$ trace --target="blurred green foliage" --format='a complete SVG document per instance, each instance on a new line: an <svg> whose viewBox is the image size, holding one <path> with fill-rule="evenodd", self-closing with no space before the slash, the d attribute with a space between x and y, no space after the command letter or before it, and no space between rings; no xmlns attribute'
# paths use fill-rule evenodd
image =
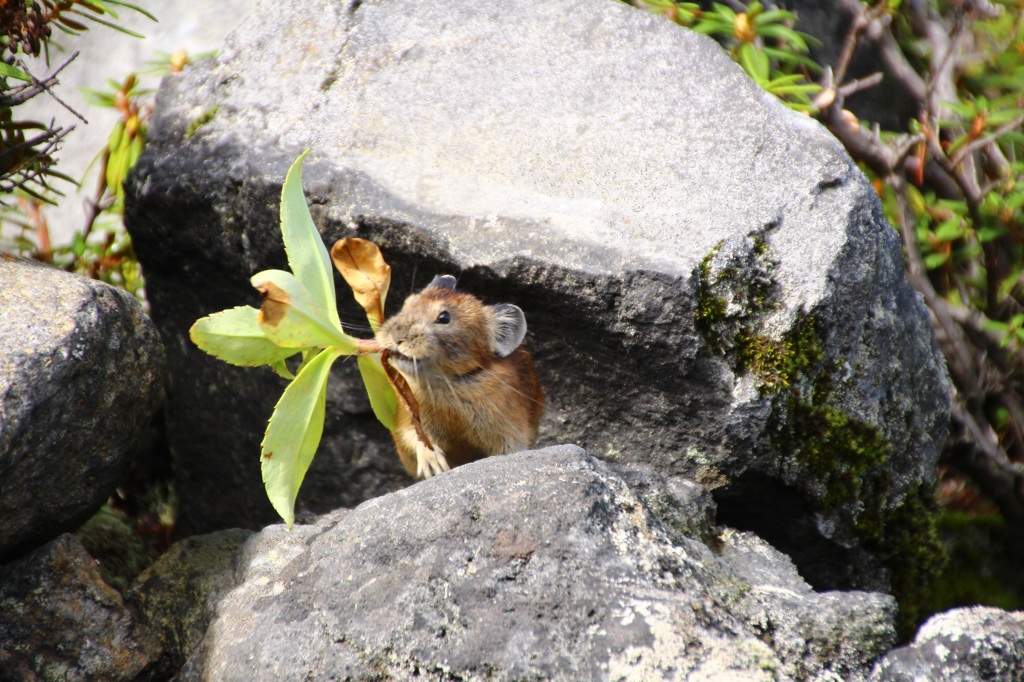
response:
<svg viewBox="0 0 1024 682"><path fill-rule="evenodd" d="M87 201L85 221L81 229L74 230L69 243L51 244L43 204L54 202L57 192L41 197L19 190L12 193L14 200L0 206L0 248L52 263L69 271L103 281L131 292L145 302L144 278L122 221L124 205L123 182L142 153L147 138L154 90L142 87L140 74L131 73L122 81L108 80L106 89L85 90L86 101L92 106L116 110L118 117L105 145L98 153L86 174L95 166L99 165L97 186L93 196ZM181 71L192 61L183 50L171 54L162 54L148 63L145 73L156 77Z"/></svg>

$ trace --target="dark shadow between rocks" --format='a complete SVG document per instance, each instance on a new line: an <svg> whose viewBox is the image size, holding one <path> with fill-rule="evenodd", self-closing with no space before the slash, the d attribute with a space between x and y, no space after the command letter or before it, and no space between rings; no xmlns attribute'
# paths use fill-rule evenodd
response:
<svg viewBox="0 0 1024 682"><path fill-rule="evenodd" d="M824 538L814 522L814 511L804 501L798 491L756 472L748 472L733 480L729 486L713 491L712 495L718 506L717 519L719 524L754 533L791 558L801 576L817 591L863 589L851 582L848 568L854 559L853 552Z"/></svg>

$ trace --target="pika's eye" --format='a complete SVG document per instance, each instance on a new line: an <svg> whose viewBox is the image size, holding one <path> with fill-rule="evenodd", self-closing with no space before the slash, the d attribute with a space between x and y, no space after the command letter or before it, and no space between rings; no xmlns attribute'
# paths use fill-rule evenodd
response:
<svg viewBox="0 0 1024 682"><path fill-rule="evenodd" d="M449 311L445 310L440 313L434 323L441 324L448 324L450 321L450 316Z"/></svg>

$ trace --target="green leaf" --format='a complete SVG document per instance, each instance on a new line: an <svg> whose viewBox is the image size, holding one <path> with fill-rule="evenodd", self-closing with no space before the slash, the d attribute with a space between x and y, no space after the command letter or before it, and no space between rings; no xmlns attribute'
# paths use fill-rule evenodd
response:
<svg viewBox="0 0 1024 682"><path fill-rule="evenodd" d="M725 5L715 2L717 3L713 3L714 11L716 13L723 19L727 21L731 24L735 22L736 18L736 14L732 9Z"/></svg>
<svg viewBox="0 0 1024 682"><path fill-rule="evenodd" d="M691 29L697 33L708 35L715 35L732 36L732 26L720 22L703 20Z"/></svg>
<svg viewBox="0 0 1024 682"><path fill-rule="evenodd" d="M977 112L976 107L970 104L958 102L959 101L946 101L941 101L941 106L950 110L966 118L972 118Z"/></svg>
<svg viewBox="0 0 1024 682"><path fill-rule="evenodd" d="M739 46L739 60L740 64L751 77L760 83L768 81L769 77L769 61L767 55L750 43L744 43Z"/></svg>
<svg viewBox="0 0 1024 682"><path fill-rule="evenodd" d="M341 325L337 310L333 272L329 255L309 212L302 188L302 161L310 153L309 149L297 158L289 170L282 190L280 210L281 231L289 264L294 275L310 293L319 306L323 308L328 320L340 331Z"/></svg>
<svg viewBox="0 0 1024 682"><path fill-rule="evenodd" d="M939 241L946 242L955 240L963 236L964 232L960 217L956 216L941 223L934 232L934 237Z"/></svg>
<svg viewBox="0 0 1024 682"><path fill-rule="evenodd" d="M271 417L261 448L261 465L263 481L271 503L290 529L294 522L294 504L300 487L318 446L323 432L327 383L331 366L341 353L332 349L320 353L304 367L284 391Z"/></svg>
<svg viewBox="0 0 1024 682"><path fill-rule="evenodd" d="M1007 232L1006 228L998 227L983 227L977 230L977 237L980 242L985 243L1003 237Z"/></svg>
<svg viewBox="0 0 1024 682"><path fill-rule="evenodd" d="M76 231L72 239L71 249L76 257L80 257L84 254L86 247L85 239L80 231Z"/></svg>
<svg viewBox="0 0 1024 682"><path fill-rule="evenodd" d="M945 264L949 258L949 254L939 253L933 253L924 257L924 264L928 270L935 269Z"/></svg>
<svg viewBox="0 0 1024 682"><path fill-rule="evenodd" d="M764 87L769 92L778 96L794 94L815 94L821 90L821 86L817 84L813 83L786 85L775 85L771 83L767 83Z"/></svg>
<svg viewBox="0 0 1024 682"><path fill-rule="evenodd" d="M109 7L101 0L80 0L79 4L93 12L100 14L106 13L116 19L120 18L119 17L116 12Z"/></svg>
<svg viewBox="0 0 1024 682"><path fill-rule="evenodd" d="M970 135L964 134L956 138L948 147L945 151L947 157L951 157L960 147L971 141Z"/></svg>
<svg viewBox="0 0 1024 682"><path fill-rule="evenodd" d="M921 193L916 187L911 184L907 183L906 188L906 192L909 204L916 216L924 215L926 211L926 205L925 200Z"/></svg>
<svg viewBox="0 0 1024 682"><path fill-rule="evenodd" d="M124 34L144 40L145 36L141 34L109 21L103 19L97 16L86 14L72 9L68 11L74 12L95 22L106 26Z"/></svg>
<svg viewBox="0 0 1024 682"><path fill-rule="evenodd" d="M760 13L754 18L753 22L756 26L760 26L774 23L782 21L795 21L795 17L791 12L776 9L767 11Z"/></svg>
<svg viewBox="0 0 1024 682"><path fill-rule="evenodd" d="M766 46L761 49L769 58L774 59L781 65L806 67L810 72L819 73L822 71L822 67L809 57L796 53L768 46Z"/></svg>
<svg viewBox="0 0 1024 682"><path fill-rule="evenodd" d="M1019 110L1015 109L1010 110L1006 110L990 112L985 121L986 127L997 127L1015 120L1021 115Z"/></svg>
<svg viewBox="0 0 1024 682"><path fill-rule="evenodd" d="M159 23L159 20L152 14L141 7L131 3L117 0L107 0L108 4L126 7L143 15L155 22Z"/></svg>
<svg viewBox="0 0 1024 682"><path fill-rule="evenodd" d="M279 270L268 270L256 274L250 280L253 286L259 290L264 299L257 321L269 340L280 346L295 348L333 346L348 354L355 354L357 340L341 331L340 324L330 321L331 311L337 319L337 312L334 305L325 306L313 296L297 277L290 272Z"/></svg>
<svg viewBox="0 0 1024 682"><path fill-rule="evenodd" d="M381 363L380 354L362 355L357 357L358 366L370 400L371 406L376 417L389 431L394 431L397 411L397 398Z"/></svg>
<svg viewBox="0 0 1024 682"><path fill-rule="evenodd" d="M808 47L799 33L785 26L779 25L770 25L757 28L757 33L763 36L773 38L787 44L790 49L797 50L801 52L808 52Z"/></svg>
<svg viewBox="0 0 1024 682"><path fill-rule="evenodd" d="M19 69L4 62L0 61L0 77L9 77L25 81L31 81L31 77Z"/></svg>
<svg viewBox="0 0 1024 682"><path fill-rule="evenodd" d="M290 380L294 380L295 376L292 374L284 360L280 360L280 361L270 364L271 369L277 374L283 378Z"/></svg>
<svg viewBox="0 0 1024 682"><path fill-rule="evenodd" d="M257 321L258 309L248 306L239 306L199 319L190 330L190 339L203 351L233 365L240 366L283 365L284 360L304 350L300 347L280 347L268 338Z"/></svg>
<svg viewBox="0 0 1024 682"><path fill-rule="evenodd" d="M795 84L804 82L804 78L803 74L798 73L794 74L778 75L774 78L768 81L767 85L778 86Z"/></svg>

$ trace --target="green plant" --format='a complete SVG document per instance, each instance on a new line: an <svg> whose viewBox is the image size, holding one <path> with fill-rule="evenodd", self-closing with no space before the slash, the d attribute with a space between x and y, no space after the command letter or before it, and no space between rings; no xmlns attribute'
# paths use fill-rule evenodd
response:
<svg viewBox="0 0 1024 682"><path fill-rule="evenodd" d="M123 183L140 156L145 145L152 108L152 89L142 88L139 74L131 73L121 83L110 79L105 90L85 90L87 102L93 106L112 109L118 113L118 118L103 149L98 153L90 168L98 164L96 191L86 202L86 218L82 228L74 231L68 243L51 244L42 201L26 194L18 198L14 206L0 207L0 218L5 228L0 246L16 252L122 288L144 300L144 278L123 223ZM181 72L192 60L184 50L162 55L149 62L145 73L156 75Z"/></svg>
<svg viewBox="0 0 1024 682"><path fill-rule="evenodd" d="M241 305L197 320L189 334L198 348L231 364L250 367L269 365L280 375L291 380L273 411L260 451L263 477L269 500L290 528L294 522L294 504L300 487L320 441L323 429L327 381L332 364L341 355L358 355L357 362L376 417L390 430L394 430L397 398L386 373L377 344L352 337L343 331L337 310L331 260L308 211L301 185L301 164L308 151L295 160L283 185L280 208L281 231L291 271L269 270L255 274L250 281L264 299L261 309ZM332 249L333 261L366 311L371 327L376 329L383 320L383 309L391 273L374 244L360 240L342 240ZM301 361L293 377L285 360L301 354Z"/></svg>
<svg viewBox="0 0 1024 682"><path fill-rule="evenodd" d="M88 22L99 24L138 37L142 36L115 23L119 16L115 8L126 8L139 13L155 21L155 17L136 5L118 0L6 0L0 3L0 193L8 194L16 190L39 201L53 203L52 194L61 195L49 182L52 177L73 183L73 180L55 169L55 152L61 140L73 128L60 128L43 122L21 120L14 115L15 107L45 92L84 121L81 117L52 93L58 75L78 54L73 55L46 78L37 79L31 73L23 58L44 56L49 64L49 46L53 27L71 36L77 36L88 29Z"/></svg>
<svg viewBox="0 0 1024 682"><path fill-rule="evenodd" d="M636 4L649 11L663 14L679 24L695 31L719 38L735 60L741 65L748 75L767 91L777 96L793 109L808 112L814 109L811 97L822 88L809 80L809 74L821 72L821 67L807 56L809 44L818 44L815 38L791 28L797 18L790 12L776 8L768 9L760 2L752 2L742 11L737 11L724 4L714 3L710 9L703 9L699 4L686 2L678 3L668 0L638 0Z"/></svg>

